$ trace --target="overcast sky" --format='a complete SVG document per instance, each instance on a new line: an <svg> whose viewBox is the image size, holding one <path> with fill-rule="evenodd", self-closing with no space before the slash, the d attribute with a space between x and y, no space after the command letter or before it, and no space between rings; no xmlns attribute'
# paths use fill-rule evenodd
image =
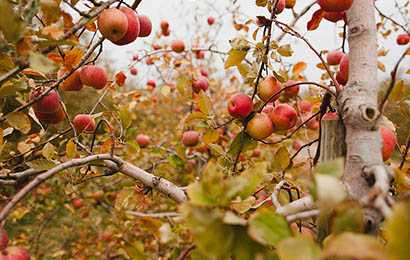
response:
<svg viewBox="0 0 410 260"><path fill-rule="evenodd" d="M143 43L151 43L159 29L159 23L163 20L169 21L171 33L170 37L161 37L158 42L163 43L170 42L174 39L183 39L187 42L199 33L197 31L208 31L212 36L216 35L216 26L208 26L206 20L208 16L214 16L217 23L223 24L222 29L215 38L218 50L228 51L230 46L228 41L239 34L243 34L243 31L239 32L232 28L232 17L226 8L232 8L232 0L143 0L137 10L141 14L146 14L151 18L153 25L153 32L149 38L138 38L134 43L121 47L114 45L108 41L105 41L103 57L112 61L115 68L124 69L129 64L132 54L146 47ZM341 40L338 35L341 30L342 22L335 24L324 20L316 31L306 32L306 23L311 17L313 12L320 8L316 4L308 14L296 24L295 29L300 33L306 36L315 48L319 50L332 50L341 47ZM299 61L308 61L309 66L306 72L310 80L320 81L321 71L315 66L319 61L301 40L286 36L280 44L290 43L294 51L293 56L284 60L292 64ZM387 40L379 39L379 44L390 50L389 56L378 59L386 65L387 72L383 73L379 70L379 79L386 77L406 47L396 45L396 36L401 32L393 32ZM235 6L240 6L240 12L246 16L253 19L258 15L269 16L266 8L257 7L254 0L238 0ZM386 15L394 14L394 18L399 22L404 24L402 17L396 13L391 0L378 0L377 5ZM287 9L278 16L279 20L289 23L293 20L292 11ZM295 8L296 14L312 0L297 0ZM410 63L407 57L402 63L401 68L407 70ZM208 47L210 43L201 42L201 47ZM280 34L281 30L275 29L274 35ZM399 4L403 4L406 0L396 0ZM193 28L192 23L199 23L198 27ZM252 26L250 31L253 32L256 27ZM147 75L139 75L139 77L150 77ZM186 25L190 23L189 30ZM128 4L133 0L127 0ZM187 47L191 46L186 43Z"/></svg>

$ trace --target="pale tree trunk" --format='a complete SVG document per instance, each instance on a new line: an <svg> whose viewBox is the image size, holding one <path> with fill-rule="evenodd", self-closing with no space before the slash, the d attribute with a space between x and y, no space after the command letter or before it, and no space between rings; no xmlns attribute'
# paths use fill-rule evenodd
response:
<svg viewBox="0 0 410 260"><path fill-rule="evenodd" d="M347 11L348 27L348 37L350 57L349 58L349 80L347 86L343 88L338 98L338 104L346 130L346 161L344 177L344 182L351 198L363 201L375 185L375 178L381 174L387 177L388 173L386 170L381 154L382 143L379 129L380 125L380 112L378 106L377 94L379 90L379 85L377 81L377 39L373 0L355 0L353 6ZM379 226L383 216L378 208L368 203L365 212L365 221L366 231L375 234L378 232ZM368 178L364 178L366 173Z"/></svg>

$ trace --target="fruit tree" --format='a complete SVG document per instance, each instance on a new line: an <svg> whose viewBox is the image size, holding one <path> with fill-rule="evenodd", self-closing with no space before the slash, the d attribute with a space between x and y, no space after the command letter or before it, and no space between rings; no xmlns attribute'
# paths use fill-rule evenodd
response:
<svg viewBox="0 0 410 260"><path fill-rule="evenodd" d="M181 0L177 8L170 10L171 1L128 0L1 0L0 5L0 215L0 260L13 259L294 259L409 259L410 221L410 80L409 76L410 28L409 2L404 0L321 0L189 1ZM146 6L173 12L173 18L161 17L161 12L147 12Z"/></svg>

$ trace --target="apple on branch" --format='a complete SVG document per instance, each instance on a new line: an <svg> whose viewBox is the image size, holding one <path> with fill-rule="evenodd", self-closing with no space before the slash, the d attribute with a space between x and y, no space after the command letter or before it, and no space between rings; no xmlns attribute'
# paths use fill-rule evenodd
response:
<svg viewBox="0 0 410 260"><path fill-rule="evenodd" d="M244 118L246 117L252 112L253 108L253 104L252 99L247 95L242 93L238 93L231 97L231 98L228 103L228 111L232 117L239 118Z"/></svg>
<svg viewBox="0 0 410 260"><path fill-rule="evenodd" d="M248 123L246 128L246 132L253 138L258 140L262 140L268 137L272 134L274 129L273 124L271 120L267 114L263 113L257 113Z"/></svg>
<svg viewBox="0 0 410 260"><path fill-rule="evenodd" d="M98 17L97 22L98 28L100 32L104 37L113 42L116 42L122 39L126 35L128 27L128 22L127 17L120 9L114 8L108 8L103 11Z"/></svg>

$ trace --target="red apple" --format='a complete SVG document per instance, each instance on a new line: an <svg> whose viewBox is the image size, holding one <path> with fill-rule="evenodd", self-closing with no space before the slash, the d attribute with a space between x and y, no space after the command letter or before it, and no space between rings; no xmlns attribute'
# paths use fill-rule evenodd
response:
<svg viewBox="0 0 410 260"><path fill-rule="evenodd" d="M137 75L138 72L136 68L132 67L130 70L130 73L133 75Z"/></svg>
<svg viewBox="0 0 410 260"><path fill-rule="evenodd" d="M98 190L94 192L91 195L92 198L97 201L101 201L103 199L104 195L104 191L102 190Z"/></svg>
<svg viewBox="0 0 410 260"><path fill-rule="evenodd" d="M352 5L354 1L355 0L318 0L318 3L323 10L329 12L339 12L348 10Z"/></svg>
<svg viewBox="0 0 410 260"><path fill-rule="evenodd" d="M51 113L41 113L34 110L34 113L38 120L45 124L57 124L61 122L65 119L65 114L61 106L61 104L57 110Z"/></svg>
<svg viewBox="0 0 410 260"><path fill-rule="evenodd" d="M81 212L81 218L87 218L89 215L89 211L90 210L86 209L85 210Z"/></svg>
<svg viewBox="0 0 410 260"><path fill-rule="evenodd" d="M83 207L84 203L84 200L81 198L75 198L75 200L74 198L72 202L74 207L74 208L78 209L82 207Z"/></svg>
<svg viewBox="0 0 410 260"><path fill-rule="evenodd" d="M262 152L260 149L254 149L252 155L254 157L260 157Z"/></svg>
<svg viewBox="0 0 410 260"><path fill-rule="evenodd" d="M279 14L282 13L285 8L286 4L286 0L278 0L278 2L276 6L275 14Z"/></svg>
<svg viewBox="0 0 410 260"><path fill-rule="evenodd" d="M181 53L185 50L185 46L183 41L181 40L174 40L171 45L171 49L175 52L177 53Z"/></svg>
<svg viewBox="0 0 410 260"><path fill-rule="evenodd" d="M169 28L169 23L166 21L162 21L160 24L161 29L164 34Z"/></svg>
<svg viewBox="0 0 410 260"><path fill-rule="evenodd" d="M199 136L198 132L194 131L187 131L183 134L182 139L182 143L186 146L190 147L195 146L198 144L199 140Z"/></svg>
<svg viewBox="0 0 410 260"><path fill-rule="evenodd" d="M22 248L24 247L15 246L11 246L13 247L9 247L0 252L0 260L30 260L30 256L26 249Z"/></svg>
<svg viewBox="0 0 410 260"><path fill-rule="evenodd" d="M0 251L4 250L7 247L8 243L8 237L7 233L4 229L0 227Z"/></svg>
<svg viewBox="0 0 410 260"><path fill-rule="evenodd" d="M51 90L46 96L42 98L32 105L34 110L40 113L53 113L57 111L59 109L60 105L60 99L58 94L55 90ZM35 98L39 96L43 93L45 89L43 88L39 88L30 93L30 101L34 100Z"/></svg>
<svg viewBox="0 0 410 260"><path fill-rule="evenodd" d="M92 65L88 65L86 66L85 66L81 69L80 78L82 82L83 83L95 89L100 89L104 88L107 83L107 77L106 73L104 69L98 66Z"/></svg>
<svg viewBox="0 0 410 260"><path fill-rule="evenodd" d="M348 82L349 72L349 53L346 53L341 60L340 65L340 69L339 67L340 72L340 76L347 82Z"/></svg>
<svg viewBox="0 0 410 260"><path fill-rule="evenodd" d="M300 141L299 140L295 140L293 144L293 148L296 150L299 150L300 149L302 145Z"/></svg>
<svg viewBox="0 0 410 260"><path fill-rule="evenodd" d="M299 232L304 235L314 240L316 240L316 236L315 232L314 232L310 229L303 226L302 226L300 230L299 228L295 222L292 222L290 226L293 231L295 232Z"/></svg>
<svg viewBox="0 0 410 260"><path fill-rule="evenodd" d="M128 26L127 16L123 12L116 8L110 8L104 10L98 17L97 22L98 28L100 32L104 37L113 42L119 41L121 39L125 36L127 32Z"/></svg>
<svg viewBox="0 0 410 260"><path fill-rule="evenodd" d="M122 6L118 9L123 12L126 16L128 25L126 33L119 41L114 41L113 43L117 45L125 45L131 43L136 40L140 32L140 24L136 14L135 15L135 11L130 8L125 6Z"/></svg>
<svg viewBox="0 0 410 260"><path fill-rule="evenodd" d="M327 63L330 65L339 65L344 55L345 54L341 51L336 50L328 53L327 58Z"/></svg>
<svg viewBox="0 0 410 260"><path fill-rule="evenodd" d="M286 0L285 3L285 7L289 9L291 9L295 6L296 0Z"/></svg>
<svg viewBox="0 0 410 260"><path fill-rule="evenodd" d="M148 57L147 59L146 57L146 64L149 65L153 65L153 63L152 59Z"/></svg>
<svg viewBox="0 0 410 260"><path fill-rule="evenodd" d="M253 108L253 102L251 98L247 95L242 93L238 93L231 97L231 98L228 103L228 111L232 117L239 118L244 118L246 117L252 112Z"/></svg>
<svg viewBox="0 0 410 260"><path fill-rule="evenodd" d="M170 34L170 29L169 28L164 32L163 33L164 36L169 36Z"/></svg>
<svg viewBox="0 0 410 260"><path fill-rule="evenodd" d="M106 242L110 241L112 237L111 233L107 231L105 232L104 232L103 236L103 240Z"/></svg>
<svg viewBox="0 0 410 260"><path fill-rule="evenodd" d="M310 102L306 100L303 100L298 103L300 110L301 113L307 113L312 111L312 108Z"/></svg>
<svg viewBox="0 0 410 260"><path fill-rule="evenodd" d="M152 98L152 100L154 103L158 101L158 98L156 96Z"/></svg>
<svg viewBox="0 0 410 260"><path fill-rule="evenodd" d="M259 83L259 92L258 96L262 99L260 100L267 101L271 97L282 89L282 85L276 79L276 78L271 75L267 77ZM277 96L269 101L275 102L278 98L279 100L280 95L275 95Z"/></svg>
<svg viewBox="0 0 410 260"><path fill-rule="evenodd" d="M383 143L382 154L383 161L385 161L389 159L395 149L397 142L397 138L393 131L391 130L387 127L383 125L380 128L381 135Z"/></svg>
<svg viewBox="0 0 410 260"><path fill-rule="evenodd" d="M326 113L322 118L322 120L338 119L339 119L339 117L337 113L329 112L330 113Z"/></svg>
<svg viewBox="0 0 410 260"><path fill-rule="evenodd" d="M178 57L174 59L174 63L173 61L175 67L180 67L182 63L180 57L179 59Z"/></svg>
<svg viewBox="0 0 410 260"><path fill-rule="evenodd" d="M151 21L149 17L145 15L138 15L138 18L140 25L139 37L148 37L151 33L152 29L152 25Z"/></svg>
<svg viewBox="0 0 410 260"><path fill-rule="evenodd" d="M78 114L80 115L76 115L73 121L73 124L75 129L78 134L84 132L93 132L95 129L95 124L94 120L90 115L86 114Z"/></svg>
<svg viewBox="0 0 410 260"><path fill-rule="evenodd" d="M246 128L246 132L253 138L258 140L262 140L270 136L273 132L274 128L271 120L267 114L263 113L257 113L248 123Z"/></svg>
<svg viewBox="0 0 410 260"><path fill-rule="evenodd" d="M273 123L275 130L286 130L290 129L295 126L295 125L297 121L297 113L295 109L291 106L287 104L279 104L281 105L277 105L269 115Z"/></svg>
<svg viewBox="0 0 410 260"><path fill-rule="evenodd" d="M211 16L207 18L207 21L209 25L212 25L213 24L215 20L214 17Z"/></svg>
<svg viewBox="0 0 410 260"><path fill-rule="evenodd" d="M149 145L150 144L150 140L149 136L143 134L139 134L136 138L136 141L140 147L145 147Z"/></svg>
<svg viewBox="0 0 410 260"><path fill-rule="evenodd" d="M112 201L115 201L117 196L117 194L113 192L111 192L107 194L107 198Z"/></svg>
<svg viewBox="0 0 410 260"><path fill-rule="evenodd" d="M201 111L200 110L197 104L194 104L193 107L193 109L197 112Z"/></svg>
<svg viewBox="0 0 410 260"><path fill-rule="evenodd" d="M268 115L273 111L274 107L271 105L266 105L262 111L264 113L268 114Z"/></svg>
<svg viewBox="0 0 410 260"><path fill-rule="evenodd" d="M410 35L408 34L400 34L399 36L398 34L397 40L397 44L400 45L405 45L409 43L410 39Z"/></svg>
<svg viewBox="0 0 410 260"><path fill-rule="evenodd" d="M152 44L152 46L154 50L158 50L162 48L159 44Z"/></svg>
<svg viewBox="0 0 410 260"><path fill-rule="evenodd" d="M340 11L342 12L324 12L324 13L323 17L327 20L335 23L343 19L344 19L345 15L345 11Z"/></svg>
<svg viewBox="0 0 410 260"><path fill-rule="evenodd" d="M208 150L207 146L203 143L202 145L195 148L195 151L202 153L204 153L208 151Z"/></svg>
<svg viewBox="0 0 410 260"><path fill-rule="evenodd" d="M83 84L80 79L80 70L78 69L75 71L59 85L65 91L79 91L83 88ZM57 73L57 78L60 78L66 73L70 71L63 67L59 69Z"/></svg>
<svg viewBox="0 0 410 260"><path fill-rule="evenodd" d="M196 52L196 58L199 59L204 59L205 55L205 52L202 50L198 52Z"/></svg>
<svg viewBox="0 0 410 260"><path fill-rule="evenodd" d="M342 76L340 71L336 73L336 80L339 84L344 85L348 84L347 83L347 79L346 81Z"/></svg>
<svg viewBox="0 0 410 260"><path fill-rule="evenodd" d="M133 61L136 61L138 59L138 55L134 55L133 57Z"/></svg>
<svg viewBox="0 0 410 260"><path fill-rule="evenodd" d="M295 86L285 89L284 92L286 96L286 97L291 98L296 97L298 95L299 91L299 85ZM288 86L290 86L298 83L299 82L292 80L290 80L285 83L285 87Z"/></svg>
<svg viewBox="0 0 410 260"><path fill-rule="evenodd" d="M200 69L202 70L200 71L202 76L207 77L208 77L208 71L204 69Z"/></svg>
<svg viewBox="0 0 410 260"><path fill-rule="evenodd" d="M193 82L194 90L197 94L198 92L199 94L200 90L206 91L208 89L209 85L208 79L202 76L200 76Z"/></svg>
<svg viewBox="0 0 410 260"><path fill-rule="evenodd" d="M153 80L148 80L147 83L147 85L152 87L155 88L156 86L156 82Z"/></svg>

